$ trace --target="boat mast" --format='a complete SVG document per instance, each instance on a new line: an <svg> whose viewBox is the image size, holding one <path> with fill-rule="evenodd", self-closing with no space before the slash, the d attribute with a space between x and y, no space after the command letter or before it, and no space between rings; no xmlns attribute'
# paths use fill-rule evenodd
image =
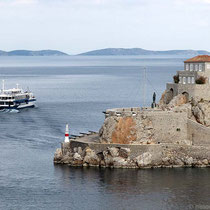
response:
<svg viewBox="0 0 210 210"><path fill-rule="evenodd" d="M6 81L2 80L2 92L4 92L5 88L5 82Z"/></svg>
<svg viewBox="0 0 210 210"><path fill-rule="evenodd" d="M147 84L146 77L146 67L144 67L144 69L143 74L144 72L143 81L143 107L146 107L146 93L147 89L146 91L147 86L146 88Z"/></svg>

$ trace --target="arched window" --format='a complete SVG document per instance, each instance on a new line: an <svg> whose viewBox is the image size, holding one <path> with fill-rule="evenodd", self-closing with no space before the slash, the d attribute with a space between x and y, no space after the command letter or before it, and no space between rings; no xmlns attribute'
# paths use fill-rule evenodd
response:
<svg viewBox="0 0 210 210"><path fill-rule="evenodd" d="M181 93L186 97L186 102L190 101L189 100L189 94L186 92Z"/></svg>

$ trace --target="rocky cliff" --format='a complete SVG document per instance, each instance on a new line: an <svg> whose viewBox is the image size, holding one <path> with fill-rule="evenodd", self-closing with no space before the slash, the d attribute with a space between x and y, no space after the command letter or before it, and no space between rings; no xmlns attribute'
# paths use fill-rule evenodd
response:
<svg viewBox="0 0 210 210"><path fill-rule="evenodd" d="M210 167L210 102L202 100L196 101L193 99L189 101L184 95L178 95L168 102L164 93L157 109L124 108L107 110L105 114L105 120L99 132L95 134L87 134L75 139L71 139L69 143L62 143L61 149L57 149L54 158L54 164L67 164L71 166L81 166L85 167L90 166L121 168L143 168L166 167Z"/></svg>
<svg viewBox="0 0 210 210"><path fill-rule="evenodd" d="M201 124L207 126L205 127L210 127L210 101L203 100L197 101L195 99L191 99L189 102L186 97L186 96L181 94L176 96L168 103L167 104L167 99L166 92L164 92L159 103L159 107L163 110L168 110L176 112L185 112L188 114L188 118L193 120Z"/></svg>

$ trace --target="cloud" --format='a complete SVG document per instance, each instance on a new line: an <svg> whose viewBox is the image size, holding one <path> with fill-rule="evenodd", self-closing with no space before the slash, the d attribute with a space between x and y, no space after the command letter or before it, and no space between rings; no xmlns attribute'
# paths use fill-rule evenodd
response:
<svg viewBox="0 0 210 210"><path fill-rule="evenodd" d="M15 0L11 3L14 5L26 5L35 4L39 2L36 0Z"/></svg>
<svg viewBox="0 0 210 210"><path fill-rule="evenodd" d="M10 0L6 1L4 0L0 0L0 6L6 6L4 7L9 6L9 7L11 6L26 5L30 5L37 4L38 2L38 0Z"/></svg>
<svg viewBox="0 0 210 210"><path fill-rule="evenodd" d="M210 0L190 0L191 2L195 2L199 4L210 4Z"/></svg>
<svg viewBox="0 0 210 210"><path fill-rule="evenodd" d="M199 0L205 3L210 4L210 0Z"/></svg>

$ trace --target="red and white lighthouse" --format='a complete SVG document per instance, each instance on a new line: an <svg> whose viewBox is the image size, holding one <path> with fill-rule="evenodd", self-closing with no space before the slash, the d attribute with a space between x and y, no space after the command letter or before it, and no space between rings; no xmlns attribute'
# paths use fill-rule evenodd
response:
<svg viewBox="0 0 210 210"><path fill-rule="evenodd" d="M69 139L69 128L68 124L66 124L65 137L64 143L65 142L66 143L70 142Z"/></svg>

